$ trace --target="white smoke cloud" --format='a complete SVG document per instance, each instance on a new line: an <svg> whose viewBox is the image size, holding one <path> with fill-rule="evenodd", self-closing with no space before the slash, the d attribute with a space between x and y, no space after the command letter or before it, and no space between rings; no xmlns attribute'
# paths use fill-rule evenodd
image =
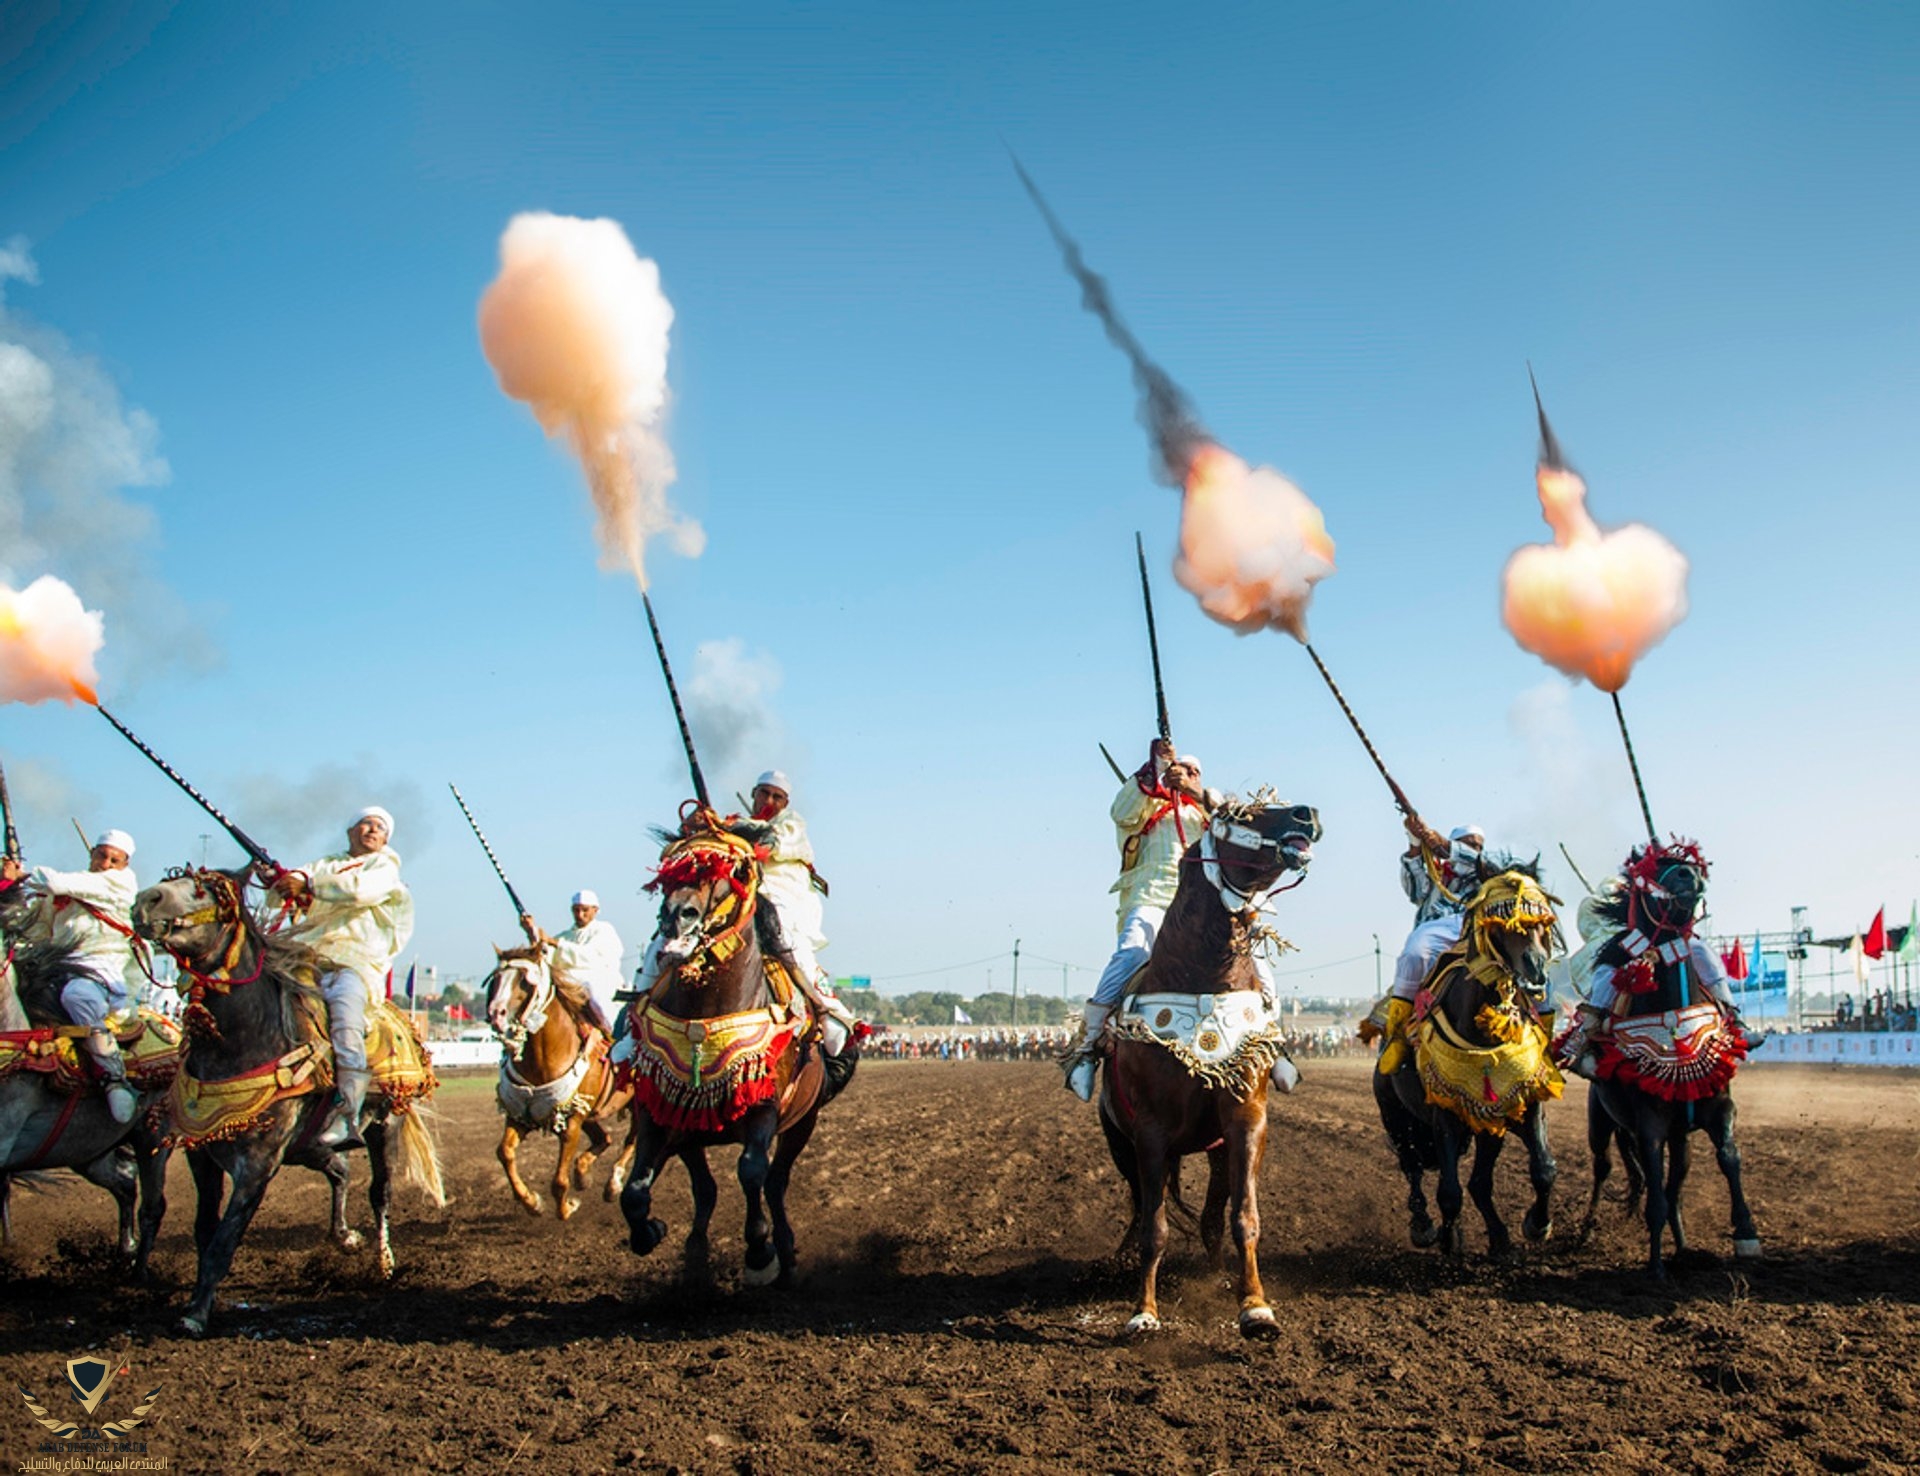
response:
<svg viewBox="0 0 1920 1476"><path fill-rule="evenodd" d="M1517 850L1538 846L1553 889L1572 906L1582 892L1558 849L1562 843L1594 885L1616 870L1634 839L1631 780L1623 756L1595 744L1579 727L1572 700L1576 687L1571 681L1551 677L1517 695L1508 712L1508 728L1523 747L1522 763L1504 781L1499 792L1510 808L1491 839L1496 847L1506 844Z"/></svg>
<svg viewBox="0 0 1920 1476"><path fill-rule="evenodd" d="M393 848L403 857L411 857L426 849L432 839L431 806L419 786L405 779L378 776L374 761L364 755L351 764L325 764L298 781L260 774L241 777L231 788L236 801L228 815L286 866L299 865L317 855L345 849L347 827L362 808L377 803L394 814ZM216 847L226 839L215 835Z"/></svg>
<svg viewBox="0 0 1920 1476"><path fill-rule="evenodd" d="M748 651L740 637L703 642L695 648L692 672L685 686L684 703L690 728L716 807L726 810L734 793L748 794L752 780L766 768L782 766L786 735L772 707L772 696L783 679L778 663L763 653ZM685 772L676 763L675 774Z"/></svg>
<svg viewBox="0 0 1920 1476"><path fill-rule="evenodd" d="M61 333L27 318L5 303L7 282L37 283L38 269L25 238L14 237L0 247L0 577L23 581L52 572L74 586L88 607L103 610L118 654L137 668L170 667L203 670L217 663L215 647L181 600L153 571L157 524L151 507L126 495L132 489L158 487L170 479L170 469L158 450L159 426L148 412L124 404L118 387L100 363L74 349Z"/></svg>

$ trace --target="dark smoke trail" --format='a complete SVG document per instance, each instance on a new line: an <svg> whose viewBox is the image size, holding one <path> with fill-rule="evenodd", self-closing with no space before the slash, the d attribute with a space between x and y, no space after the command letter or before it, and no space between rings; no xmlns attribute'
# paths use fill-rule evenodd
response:
<svg viewBox="0 0 1920 1476"><path fill-rule="evenodd" d="M1527 366L1530 384L1535 402L1541 438L1540 463L1554 470L1570 470L1545 412L1530 361Z"/></svg>
<svg viewBox="0 0 1920 1476"><path fill-rule="evenodd" d="M1100 318L1109 340L1129 358L1140 397L1139 416L1152 438L1156 462L1154 473L1159 481L1183 489L1196 450L1214 443L1200 422L1187 394L1149 357L1117 311L1105 280L1087 266L1078 243L1067 233L1017 156L1008 151L1013 167L1047 225L1071 275L1078 281L1083 291L1082 306Z"/></svg>

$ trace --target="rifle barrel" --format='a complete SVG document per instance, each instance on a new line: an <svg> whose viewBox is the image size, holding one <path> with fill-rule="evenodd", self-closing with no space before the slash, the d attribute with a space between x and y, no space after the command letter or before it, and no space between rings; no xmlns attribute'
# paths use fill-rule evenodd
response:
<svg viewBox="0 0 1920 1476"><path fill-rule="evenodd" d="M95 704L95 709L112 726L215 820L258 865L277 871L282 870L270 855L167 762L102 705Z"/></svg>
<svg viewBox="0 0 1920 1476"><path fill-rule="evenodd" d="M1151 654L1159 734L1162 739L1171 742L1171 726L1164 688L1150 586L1142 536L1136 531L1136 550Z"/></svg>
<svg viewBox="0 0 1920 1476"><path fill-rule="evenodd" d="M689 726L679 695L656 616L648 593L642 589L643 603L656 652L666 683L688 763L696 797L703 809L712 810L705 779L699 764Z"/></svg>
<svg viewBox="0 0 1920 1476"><path fill-rule="evenodd" d="M0 767L0 820L4 820L4 854L8 860L21 861L21 850L3 767Z"/></svg>
<svg viewBox="0 0 1920 1476"><path fill-rule="evenodd" d="M516 918L530 915L526 909L470 809L455 784L449 781L449 788L461 810L503 886L515 910Z"/></svg>

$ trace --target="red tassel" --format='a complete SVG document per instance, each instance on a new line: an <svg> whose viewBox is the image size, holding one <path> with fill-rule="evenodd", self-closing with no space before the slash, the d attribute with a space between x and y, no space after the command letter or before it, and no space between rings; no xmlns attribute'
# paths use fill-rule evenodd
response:
<svg viewBox="0 0 1920 1476"><path fill-rule="evenodd" d="M1489 1105L1497 1104L1499 1100L1492 1087L1489 1075L1483 1072L1483 1098Z"/></svg>

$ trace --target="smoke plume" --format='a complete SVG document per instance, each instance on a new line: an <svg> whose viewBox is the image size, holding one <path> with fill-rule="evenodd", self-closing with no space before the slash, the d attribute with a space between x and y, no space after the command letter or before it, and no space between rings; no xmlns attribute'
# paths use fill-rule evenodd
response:
<svg viewBox="0 0 1920 1476"><path fill-rule="evenodd" d="M218 661L213 643L182 602L152 571L157 522L151 508L126 496L127 489L161 486L170 478L167 463L157 452L158 424L144 411L124 405L115 382L97 362L75 351L62 335L5 305L7 283L37 284L40 274L26 239L16 236L0 247L0 579L26 580L55 570L116 624L118 653L138 669L165 667L205 670Z"/></svg>
<svg viewBox="0 0 1920 1476"><path fill-rule="evenodd" d="M668 404L667 361L673 309L661 289L657 263L638 257L619 223L528 212L514 217L500 240L501 270L480 299L478 318L482 348L507 396L527 403L548 435L563 437L583 468L597 511L597 535L607 567L627 567L645 588L645 545L662 533L676 551L692 558L704 548L704 531L669 506L668 493L677 475L663 429Z"/></svg>
<svg viewBox="0 0 1920 1476"><path fill-rule="evenodd" d="M704 770L714 778L716 804L725 805L720 796L735 789L745 794L752 776L766 769L784 766L785 733L772 707L772 696L781 683L781 669L771 657L747 650L742 639L733 637L700 643L695 649L691 676L685 688L685 706L690 730Z"/></svg>
<svg viewBox="0 0 1920 1476"><path fill-rule="evenodd" d="M1503 574L1503 620L1519 644L1570 676L1584 677L1603 691L1616 692L1625 685L1637 660L1663 639L1686 616L1688 560L1667 539L1646 525L1632 524L1603 531L1585 507L1586 484L1566 463L1543 410L1539 411L1542 445L1536 476L1543 514L1554 531L1554 544L1523 546L1512 555Z"/></svg>
<svg viewBox="0 0 1920 1476"><path fill-rule="evenodd" d="M301 780L287 780L274 775L258 774L241 777L232 786L236 801L229 814L278 858L291 866L308 855L344 850L346 829L361 808L379 803L395 816L393 847L405 857L426 849L432 837L431 808L419 787L410 780L376 777L375 761L363 755L352 764L322 764Z"/></svg>
<svg viewBox="0 0 1920 1476"><path fill-rule="evenodd" d="M1066 231L1017 157L1012 163L1082 291L1082 306L1100 320L1108 338L1129 360L1139 400L1138 415L1150 437L1155 478L1183 491L1180 550L1174 573L1211 617L1243 634L1271 626L1306 641L1305 615L1315 584L1334 571L1334 548L1321 512L1292 481L1270 467L1251 468L1208 434L1185 391L1147 354L1119 314L1106 281L1087 266L1079 245Z"/></svg>

